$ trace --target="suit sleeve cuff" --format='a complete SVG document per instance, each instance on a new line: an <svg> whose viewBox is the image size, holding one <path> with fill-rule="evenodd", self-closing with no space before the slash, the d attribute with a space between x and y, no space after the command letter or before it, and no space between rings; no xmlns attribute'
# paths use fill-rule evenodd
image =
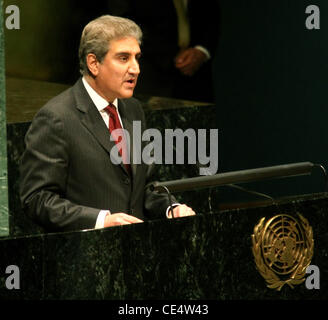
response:
<svg viewBox="0 0 328 320"><path fill-rule="evenodd" d="M205 47L198 45L194 47L194 48L199 50L203 52L206 56L206 57L208 61L211 57L211 56L209 52Z"/></svg>
<svg viewBox="0 0 328 320"><path fill-rule="evenodd" d="M107 214L110 214L110 211L108 210L101 210L98 215L96 222L95 229L97 229L104 228L105 220Z"/></svg>

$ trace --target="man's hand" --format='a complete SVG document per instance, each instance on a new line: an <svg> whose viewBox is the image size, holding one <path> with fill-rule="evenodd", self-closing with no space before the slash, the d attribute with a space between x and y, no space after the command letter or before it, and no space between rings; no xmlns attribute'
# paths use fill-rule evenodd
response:
<svg viewBox="0 0 328 320"><path fill-rule="evenodd" d="M186 205L183 204L178 206L173 209L173 214L175 218L189 216L197 215L196 214L191 208ZM169 210L168 215L169 218L172 218L171 214L171 210Z"/></svg>
<svg viewBox="0 0 328 320"><path fill-rule="evenodd" d="M175 59L175 64L176 68L180 70L181 73L188 76L192 76L201 66L206 60L206 55L202 51L195 48L189 48L180 52Z"/></svg>
<svg viewBox="0 0 328 320"><path fill-rule="evenodd" d="M113 214L107 214L105 218L105 220L104 227L108 227L113 226L123 225L135 223L142 223L143 221L133 216L123 213L115 213Z"/></svg>

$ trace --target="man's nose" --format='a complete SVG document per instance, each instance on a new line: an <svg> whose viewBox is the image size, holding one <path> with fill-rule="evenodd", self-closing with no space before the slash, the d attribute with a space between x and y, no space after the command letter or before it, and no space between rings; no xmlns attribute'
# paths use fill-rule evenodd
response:
<svg viewBox="0 0 328 320"><path fill-rule="evenodd" d="M135 74L139 74L140 72L140 68L138 60L134 59L131 63L129 67L129 72Z"/></svg>

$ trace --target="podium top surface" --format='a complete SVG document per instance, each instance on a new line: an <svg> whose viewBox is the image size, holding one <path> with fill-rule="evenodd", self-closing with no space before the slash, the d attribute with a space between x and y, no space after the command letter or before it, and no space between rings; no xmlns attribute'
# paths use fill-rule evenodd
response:
<svg viewBox="0 0 328 320"><path fill-rule="evenodd" d="M48 101L52 98L70 87L71 85L28 79L23 79L7 77L6 80L6 105L7 123L11 123L30 122L33 118L36 112ZM161 97L141 95L135 95L136 98L140 100L145 111L150 110L158 110L173 109L208 106L213 106L213 103L193 101L177 99L166 97Z"/></svg>

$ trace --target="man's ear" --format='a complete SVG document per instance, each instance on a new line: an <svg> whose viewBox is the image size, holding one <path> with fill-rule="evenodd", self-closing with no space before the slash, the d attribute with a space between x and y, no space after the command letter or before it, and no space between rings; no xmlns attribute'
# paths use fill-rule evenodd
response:
<svg viewBox="0 0 328 320"><path fill-rule="evenodd" d="M89 53L86 58L86 60L87 66L89 70L93 76L97 76L98 75L99 67L99 63L97 59L95 54L91 53Z"/></svg>

